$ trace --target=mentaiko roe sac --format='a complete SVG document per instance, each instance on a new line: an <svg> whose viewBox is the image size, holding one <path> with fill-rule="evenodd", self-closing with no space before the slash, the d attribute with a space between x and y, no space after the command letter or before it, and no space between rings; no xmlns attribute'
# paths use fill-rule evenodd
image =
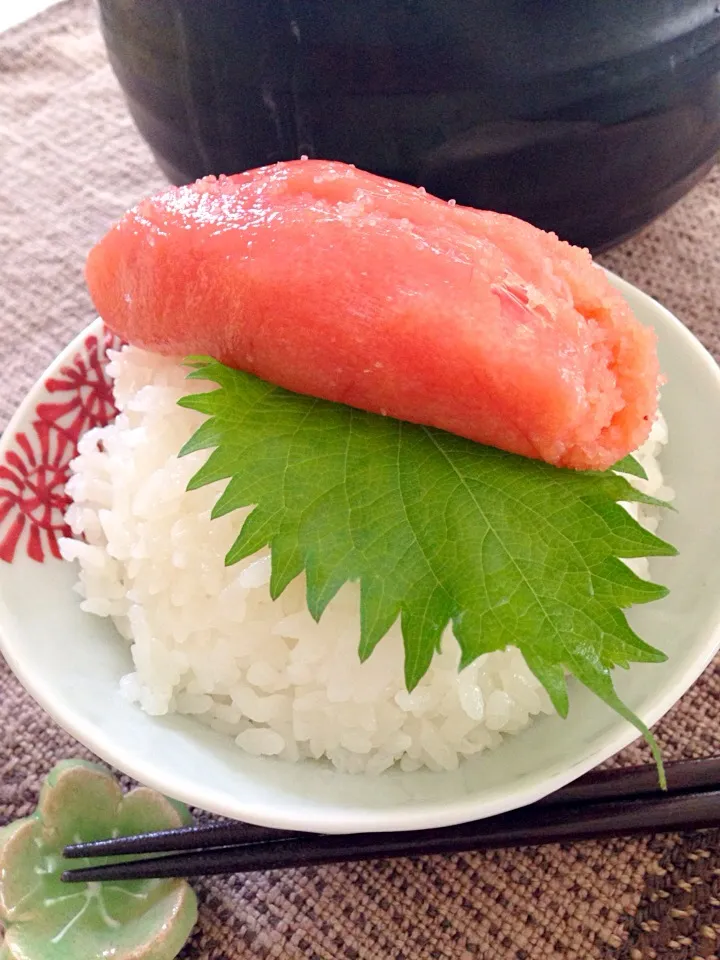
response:
<svg viewBox="0 0 720 960"><path fill-rule="evenodd" d="M287 389L441 429L512 452L577 469L608 469L647 438L656 413L659 373L654 333L641 325L588 253L510 216L448 204L414 187L373 176L341 163L309 160L278 164L230 177L207 178L185 187L168 189L128 212L90 253L86 272L91 295L106 324L131 343L168 355L205 354Z"/></svg>

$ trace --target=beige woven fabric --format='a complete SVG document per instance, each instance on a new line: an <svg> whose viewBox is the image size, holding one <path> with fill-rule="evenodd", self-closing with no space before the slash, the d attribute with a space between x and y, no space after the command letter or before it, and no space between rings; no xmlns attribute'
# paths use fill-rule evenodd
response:
<svg viewBox="0 0 720 960"><path fill-rule="evenodd" d="M432 958L538 960L553 958L715 958L720 927L719 832L583 845L332 867L199 882L201 917L196 933L181 956L198 960L241 960L272 957L287 960L428 960ZM81 279L85 251L126 206L164 181L131 124L105 59L90 0L67 0L39 18L0 37L0 429L4 426L22 395L62 346L94 316ZM718 171L644 234L604 257L604 262L660 299L685 320L716 354L720 353L720 325L715 316L720 297L720 242L714 235L720 219L720 175ZM35 706L0 660L0 822L28 813L35 803L39 780L56 759L85 753ZM718 751L720 672L711 668L662 725L658 734L669 758L700 755ZM624 763L647 758L641 745L620 757Z"/></svg>

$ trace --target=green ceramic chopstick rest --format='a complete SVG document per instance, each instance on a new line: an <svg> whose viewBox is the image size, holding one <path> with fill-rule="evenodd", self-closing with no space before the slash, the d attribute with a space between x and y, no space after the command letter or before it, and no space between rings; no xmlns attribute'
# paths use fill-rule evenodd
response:
<svg viewBox="0 0 720 960"><path fill-rule="evenodd" d="M0 960L174 960L197 920L197 903L193 890L182 880L153 880L75 884L62 883L60 876L63 870L85 862L62 858L63 847L71 843L183 826L191 822L188 809L147 788L139 787L124 795L116 780L103 767L73 759L55 766L44 782L35 814L0 829L0 924L4 929L4 941L0 933Z"/></svg>

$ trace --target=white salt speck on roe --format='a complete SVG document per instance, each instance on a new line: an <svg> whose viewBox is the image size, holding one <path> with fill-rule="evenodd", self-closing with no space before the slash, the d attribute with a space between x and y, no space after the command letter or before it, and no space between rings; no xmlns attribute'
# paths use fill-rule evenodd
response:
<svg viewBox="0 0 720 960"><path fill-rule="evenodd" d="M503 735L519 733L537 714L553 712L549 699L516 648L485 655L458 673L459 648L449 628L427 674L411 693L404 688L402 639L397 623L364 664L359 662L359 585L345 584L317 624L306 610L304 577L298 577L274 603L269 595L270 557L265 550L229 568L223 562L244 518L241 512L213 520L209 519L223 482L187 493L187 482L208 457L203 451L178 460L177 453L205 418L176 404L180 396L214 386L186 379L180 363L130 346L110 354L109 369L119 414L111 425L89 431L81 440L67 489L72 501L66 516L74 538L60 541L63 558L79 563L80 579L76 588L86 612L112 618L130 647L135 670L120 681L123 694L150 714L185 713L233 738L244 752L292 760L325 758L343 772L377 774L397 763L404 771L455 769L464 758L501 744ZM639 457L649 476L645 491L667 498L656 457L668 437L661 418ZM658 522L645 507L642 519L650 527ZM632 561L640 575L647 574L646 561Z"/></svg>

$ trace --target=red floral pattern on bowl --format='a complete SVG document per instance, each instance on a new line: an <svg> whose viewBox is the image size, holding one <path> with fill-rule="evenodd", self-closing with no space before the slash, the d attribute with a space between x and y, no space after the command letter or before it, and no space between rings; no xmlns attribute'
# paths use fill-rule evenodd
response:
<svg viewBox="0 0 720 960"><path fill-rule="evenodd" d="M43 562L48 553L59 559L58 537L70 535L63 516L70 502L64 490L70 474L70 462L76 455L79 438L89 429L107 424L116 414L111 383L106 372L106 350L120 347L120 341L106 330L101 336L91 333L85 337L71 362L54 375L48 375L43 384L47 397L37 404L29 429L19 430L12 439L0 464L0 560L11 563L22 548L33 561Z"/></svg>

